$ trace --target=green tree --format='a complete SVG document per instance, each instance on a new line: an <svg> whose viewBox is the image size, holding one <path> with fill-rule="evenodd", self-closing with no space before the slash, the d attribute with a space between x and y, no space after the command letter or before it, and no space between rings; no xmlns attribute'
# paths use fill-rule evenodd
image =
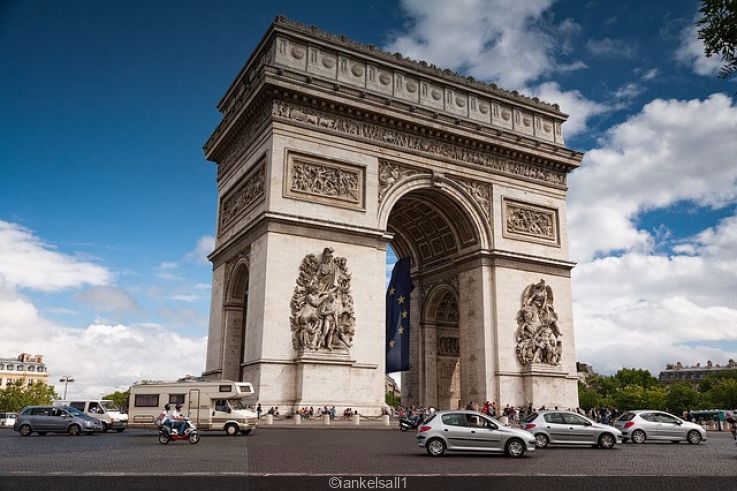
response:
<svg viewBox="0 0 737 491"><path fill-rule="evenodd" d="M646 408L648 403L647 398L646 389L639 385L628 385L621 388L613 397L615 407L622 411Z"/></svg>
<svg viewBox="0 0 737 491"><path fill-rule="evenodd" d="M596 389L587 386L580 382L578 384L579 403L579 407L586 410L596 407L601 405L602 397L597 391Z"/></svg>
<svg viewBox="0 0 737 491"><path fill-rule="evenodd" d="M124 411L127 411L129 398L130 394L129 390L125 391L126 392L116 391L113 393L103 396L103 399L108 400L112 400L118 407Z"/></svg>
<svg viewBox="0 0 737 491"><path fill-rule="evenodd" d="M716 409L737 409L737 379L725 377L714 381L708 391L704 394L706 397Z"/></svg>
<svg viewBox="0 0 737 491"><path fill-rule="evenodd" d="M623 387L631 385L646 388L652 387L657 385L657 380L647 369L623 368L618 371L614 376L614 378L622 388Z"/></svg>
<svg viewBox="0 0 737 491"><path fill-rule="evenodd" d="M666 410L668 406L667 401L669 390L663 387L656 386L645 389L645 399L646 403L645 406L647 409Z"/></svg>
<svg viewBox="0 0 737 491"><path fill-rule="evenodd" d="M19 380L3 389L0 389L0 412L18 412L24 407L31 405L49 405L58 395L54 392L54 387L41 383L35 383L31 385L27 385Z"/></svg>
<svg viewBox="0 0 737 491"><path fill-rule="evenodd" d="M737 0L702 0L700 10L702 17L697 23L698 27L698 37L703 40L707 58L718 53L723 63L719 76L726 79L737 73Z"/></svg>
<svg viewBox="0 0 737 491"><path fill-rule="evenodd" d="M698 409L701 405L703 398L699 392L690 385L685 383L676 383L669 388L667 398L667 409L672 413L678 416L682 415L684 411L687 411L693 409Z"/></svg>
<svg viewBox="0 0 737 491"><path fill-rule="evenodd" d="M385 401L388 406L392 407L396 407L402 404L400 398L396 397L392 392L386 392Z"/></svg>

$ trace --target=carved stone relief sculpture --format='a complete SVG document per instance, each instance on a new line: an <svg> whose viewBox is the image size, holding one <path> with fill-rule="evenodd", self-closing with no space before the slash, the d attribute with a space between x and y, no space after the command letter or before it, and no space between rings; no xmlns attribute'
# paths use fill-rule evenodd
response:
<svg viewBox="0 0 737 491"><path fill-rule="evenodd" d="M251 207L255 203L264 196L265 174L264 164L260 162L252 172L244 178L240 184L236 186L233 190L227 193L221 202L221 206L219 216L220 234L231 225L235 220L239 216Z"/></svg>
<svg viewBox="0 0 737 491"><path fill-rule="evenodd" d="M363 140L431 156L479 166L504 174L516 177L521 177L558 186L566 186L566 174L556 170L551 170L521 162L495 154L476 150L460 145L443 142L436 139L392 128L388 128L366 121L357 120L317 110L305 108L281 101L275 101L272 116L277 120L293 121L304 125L321 128Z"/></svg>
<svg viewBox="0 0 737 491"><path fill-rule="evenodd" d="M522 306L517 315L517 321L518 327L515 334L516 340L516 352L519 362L524 365L531 363L541 363L556 365L560 363L562 351L561 333L557 323L557 315L554 310L552 288L542 279L537 283L531 284L525 288L522 297Z"/></svg>
<svg viewBox="0 0 737 491"><path fill-rule="evenodd" d="M310 201L357 209L364 210L364 167L335 162L325 159L290 153L288 159L287 180L285 184L285 196Z"/></svg>
<svg viewBox="0 0 737 491"><path fill-rule="evenodd" d="M482 210L487 220L490 220L490 187L486 184L474 181L459 179L452 179L461 185L471 196L477 203Z"/></svg>
<svg viewBox="0 0 737 491"><path fill-rule="evenodd" d="M309 254L303 259L290 305L291 309L290 323L292 332L292 345L295 350L326 351L342 350L345 352L352 346L355 333L355 319L351 286L351 275L347 269L347 260L343 257L334 257L332 248L325 248L319 258L313 254Z"/></svg>
<svg viewBox="0 0 737 491"><path fill-rule="evenodd" d="M459 338L455 337L440 337L438 340L438 355L443 356L459 356L460 353Z"/></svg>
<svg viewBox="0 0 737 491"><path fill-rule="evenodd" d="M505 199L504 201L503 230L505 235L524 240L531 240L550 243L558 245L558 227L557 210L551 209L529 204L525 204Z"/></svg>
<svg viewBox="0 0 737 491"><path fill-rule="evenodd" d="M419 173L419 171L410 167L402 166L392 162L384 160L379 160L379 184L378 201L381 202L386 192L398 181Z"/></svg>

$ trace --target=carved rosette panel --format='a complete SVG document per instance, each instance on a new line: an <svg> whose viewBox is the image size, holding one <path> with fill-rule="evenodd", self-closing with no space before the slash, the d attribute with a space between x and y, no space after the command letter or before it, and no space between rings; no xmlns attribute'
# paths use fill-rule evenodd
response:
<svg viewBox="0 0 737 491"><path fill-rule="evenodd" d="M274 119L300 123L306 126L319 128L369 142L435 157L483 167L499 173L533 180L562 187L566 187L566 173L555 170L551 170L506 158L493 153L476 150L470 147L451 143L397 129L384 127L374 123L354 119L313 109L306 108L278 100L274 105L273 114Z"/></svg>
<svg viewBox="0 0 737 491"><path fill-rule="evenodd" d="M439 337L437 347L437 354L441 356L459 356L460 350L459 338L455 337Z"/></svg>
<svg viewBox="0 0 737 491"><path fill-rule="evenodd" d="M530 284L524 291L522 295L522 304L517 316L517 329L515 333L517 359L523 366L532 363L542 363L552 365L558 365L561 359L562 351L562 335L557 323L558 317L554 309L553 302L554 298L552 289L542 278L538 283Z"/></svg>
<svg viewBox="0 0 737 491"><path fill-rule="evenodd" d="M325 159L290 153L287 160L287 168L284 194L288 197L313 202L319 202L332 205L363 210L365 205L364 197L365 181L365 171L363 167L340 163Z"/></svg>
<svg viewBox="0 0 737 491"><path fill-rule="evenodd" d="M265 187L265 170L264 163L262 162L255 166L236 187L227 193L221 201L219 216L219 232L222 233L234 223L238 217L242 215L251 208L264 197Z"/></svg>
<svg viewBox="0 0 737 491"><path fill-rule="evenodd" d="M475 181L453 178L451 179L461 185L476 202L482 210L488 222L490 219L490 207L491 195L490 186L487 184Z"/></svg>
<svg viewBox="0 0 737 491"><path fill-rule="evenodd" d="M540 206L504 199L503 228L504 235L514 239L527 240L555 245L559 245L558 222L558 214L557 210Z"/></svg>
<svg viewBox="0 0 737 491"><path fill-rule="evenodd" d="M385 160L379 160L379 182L378 201L381 202L387 191L397 182L409 177L420 173L420 171L410 167L404 166Z"/></svg>
<svg viewBox="0 0 737 491"><path fill-rule="evenodd" d="M292 334L292 347L296 350L323 351L333 352L335 350L345 353L353 344L356 322L351 291L351 275L347 269L347 260L343 257L333 257L333 248L325 248L319 258L314 254L309 254L303 259L290 305L291 310L290 323Z"/></svg>

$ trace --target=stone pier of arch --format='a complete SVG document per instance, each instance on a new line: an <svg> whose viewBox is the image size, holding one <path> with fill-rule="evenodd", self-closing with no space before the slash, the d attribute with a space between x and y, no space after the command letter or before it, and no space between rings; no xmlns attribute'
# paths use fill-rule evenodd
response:
<svg viewBox="0 0 737 491"><path fill-rule="evenodd" d="M566 220L567 174L578 166L583 155L564 146L561 127L567 116L556 106L490 86L278 17L218 104L223 119L204 146L207 158L218 165L218 212L210 322L205 377L252 381L261 404L289 412L303 406L353 408L364 414L378 414L384 402L386 344L384 322L387 247L391 246L399 256L411 256L414 287L410 302L411 370L402 374L402 403L450 408L490 399L500 404L577 407L577 383Z"/></svg>

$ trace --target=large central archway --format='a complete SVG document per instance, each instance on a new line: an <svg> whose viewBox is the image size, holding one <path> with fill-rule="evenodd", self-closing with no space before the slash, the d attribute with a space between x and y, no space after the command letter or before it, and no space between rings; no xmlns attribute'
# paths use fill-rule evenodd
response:
<svg viewBox="0 0 737 491"><path fill-rule="evenodd" d="M402 373L403 404L431 405L441 409L457 408L464 399L474 399L479 395L478 377L472 377L473 370L470 366L464 371L464 357L473 364L478 358L470 347L479 341L479 324L469 319L461 319L458 283L459 272L470 268L486 243L486 230L475 219L477 211L474 207L474 202L452 183L425 176L415 176L394 184L387 196L393 203L387 217L386 229L393 236L389 243L398 257L410 257L412 261L412 273L415 289L411 295L410 358L410 370Z"/></svg>

